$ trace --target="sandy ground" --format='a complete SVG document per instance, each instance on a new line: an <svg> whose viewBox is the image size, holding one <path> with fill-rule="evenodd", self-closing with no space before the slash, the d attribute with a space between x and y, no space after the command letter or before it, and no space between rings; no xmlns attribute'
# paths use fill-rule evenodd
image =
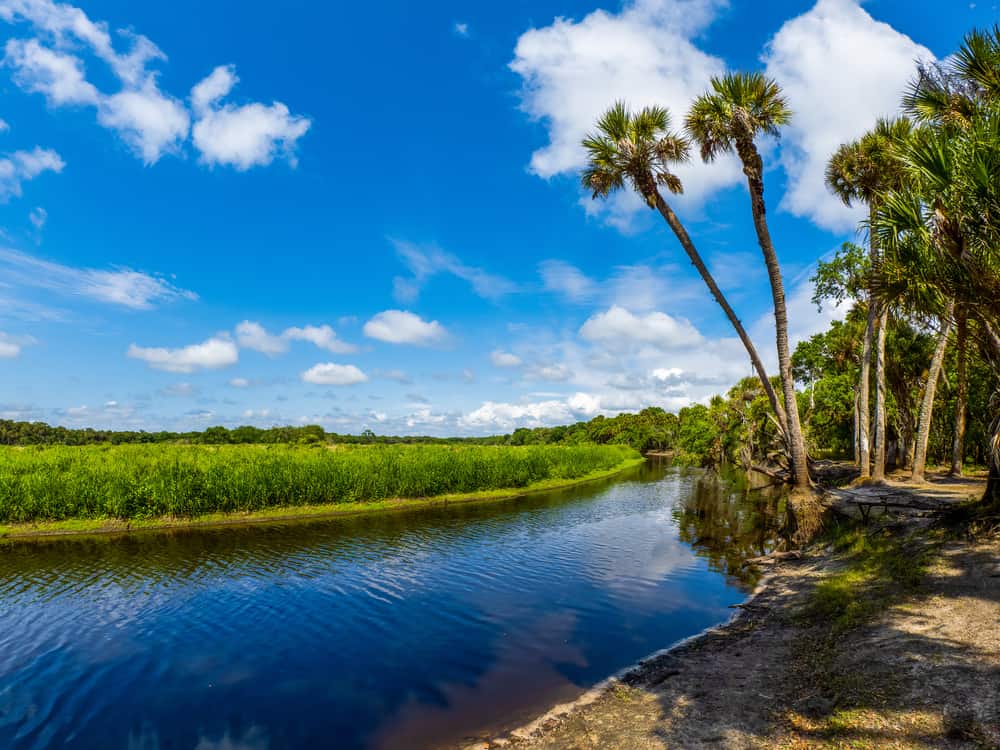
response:
<svg viewBox="0 0 1000 750"><path fill-rule="evenodd" d="M994 531L971 538L925 533L931 522L924 514L901 510L886 516L877 508L870 519L871 534L891 535L905 556L926 555L926 571L915 583L881 589L872 614L846 628L834 624L831 617L808 615L817 585L847 568L845 553L821 548L775 565L735 621L640 665L631 673L597 688L574 705L552 711L527 727L473 747L543 750L636 750L674 748L1000 748L1000 539ZM841 509L850 508L855 497L889 497L896 503L910 498L923 507L953 503L982 492L982 483L941 480L918 486L893 481L887 488L859 488L833 497Z"/></svg>

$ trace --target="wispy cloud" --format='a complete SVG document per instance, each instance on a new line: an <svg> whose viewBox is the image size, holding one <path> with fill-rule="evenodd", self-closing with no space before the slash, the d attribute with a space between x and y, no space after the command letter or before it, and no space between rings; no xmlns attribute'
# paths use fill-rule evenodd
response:
<svg viewBox="0 0 1000 750"><path fill-rule="evenodd" d="M60 155L53 150L36 147L30 151L20 150L0 157L0 202L7 202L13 197L20 197L23 193L23 183L32 180L47 171L58 173L64 168L65 164Z"/></svg>
<svg viewBox="0 0 1000 750"><path fill-rule="evenodd" d="M0 267L4 272L8 284L16 287L41 289L70 296L79 296L105 303L119 305L134 309L150 309L161 303L171 302L183 299L194 300L198 296L193 292L179 288L163 277L123 267L108 270L73 267L41 259L17 250L0 248Z"/></svg>
<svg viewBox="0 0 1000 750"><path fill-rule="evenodd" d="M393 240L392 242L400 258L411 272L409 277L399 276L394 279L394 296L400 303L411 303L417 299L425 283L435 276L445 274L454 276L467 282L478 296L495 301L519 290L517 285L504 277L490 273L482 269L466 265L456 257L435 245L419 245L408 241Z"/></svg>

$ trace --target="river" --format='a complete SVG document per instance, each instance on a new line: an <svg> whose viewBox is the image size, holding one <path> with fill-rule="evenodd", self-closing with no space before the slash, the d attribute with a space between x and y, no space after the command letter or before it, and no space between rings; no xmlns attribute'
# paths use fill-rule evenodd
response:
<svg viewBox="0 0 1000 750"><path fill-rule="evenodd" d="M752 582L740 574L739 560L768 551L775 541L776 504L736 490L697 470L674 469L651 462L611 481L516 500L305 523L272 524L0 545L0 747L21 750L63 747L109 750L280 750L287 748L417 748L447 746L516 726L648 654L727 619Z"/></svg>

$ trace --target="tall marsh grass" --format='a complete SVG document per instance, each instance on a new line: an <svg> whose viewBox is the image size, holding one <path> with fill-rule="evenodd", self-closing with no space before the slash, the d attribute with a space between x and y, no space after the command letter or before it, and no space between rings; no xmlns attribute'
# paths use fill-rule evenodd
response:
<svg viewBox="0 0 1000 750"><path fill-rule="evenodd" d="M546 480L576 479L596 471L608 470L639 454L625 446L406 446L330 447L256 446L121 445L115 446L0 448L0 523L106 518L137 519L198 516L212 513L257 511L276 507L422 497L522 487Z"/></svg>

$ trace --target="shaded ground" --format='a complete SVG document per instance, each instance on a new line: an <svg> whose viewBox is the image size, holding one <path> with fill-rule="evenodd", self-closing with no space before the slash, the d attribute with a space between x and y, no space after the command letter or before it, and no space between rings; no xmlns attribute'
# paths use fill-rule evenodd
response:
<svg viewBox="0 0 1000 750"><path fill-rule="evenodd" d="M934 525L934 508L951 505L982 494L982 482L940 479L919 487L895 480L886 487L837 490L829 496L840 512L858 515L856 499L917 504L919 510L873 508L866 526L850 523L823 548L809 551L799 559L780 561L733 622L639 666L634 672L594 690L574 706L555 710L527 728L473 747L543 750L633 750L699 747L748 748L1000 748L1000 537L994 529L973 537Z"/></svg>

